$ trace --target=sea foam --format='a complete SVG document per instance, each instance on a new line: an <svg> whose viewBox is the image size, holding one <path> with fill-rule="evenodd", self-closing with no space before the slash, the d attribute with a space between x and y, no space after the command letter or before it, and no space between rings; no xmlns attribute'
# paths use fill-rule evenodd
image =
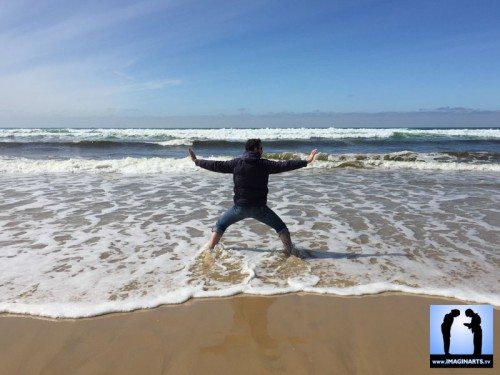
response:
<svg viewBox="0 0 500 375"><path fill-rule="evenodd" d="M101 174L109 173L132 174L152 174L167 173L186 170L193 170L197 168L189 158L162 158L158 157L142 158L127 157L120 159L78 159L74 158L62 160L52 159L39 159L4 157L0 156L0 173L16 174L65 173L77 173L81 172ZM385 154L320 154L310 167L322 169L343 168L382 169L404 169L427 170L460 171L481 171L500 172L500 164L479 160L461 161L457 158L441 154L421 154L404 152ZM297 153L284 153L269 155L270 160L297 159L305 160L307 154ZM229 160L233 158L227 155L217 156L198 156L210 160Z"/></svg>
<svg viewBox="0 0 500 375"><path fill-rule="evenodd" d="M271 229L253 220L245 220L230 227L210 260L205 259L202 249L218 216L231 205L232 183L231 176L180 168L175 171L145 175L110 173L100 174L84 172L40 174L0 174L0 244L0 311L51 317L76 318L183 302L190 298L226 296L242 293L268 295L302 291L338 295L360 295L387 292L402 292L458 298L467 301L500 305L498 283L498 256L500 204L498 175L492 172L430 173L417 170L336 170L311 168L270 177L269 204L286 222L296 246L305 258L283 258L279 239Z"/></svg>
<svg viewBox="0 0 500 375"><path fill-rule="evenodd" d="M0 129L0 141L5 142L34 141L61 142L98 141L106 140L117 141L132 141L155 142L165 145L190 145L195 141L235 141L240 142L258 135L263 141L282 140L307 140L314 139L335 140L351 138L377 138L381 139L395 137L458 137L500 139L500 129L419 129L397 128L390 129L360 128L331 128L272 128L250 129L227 128L209 129L87 129Z"/></svg>

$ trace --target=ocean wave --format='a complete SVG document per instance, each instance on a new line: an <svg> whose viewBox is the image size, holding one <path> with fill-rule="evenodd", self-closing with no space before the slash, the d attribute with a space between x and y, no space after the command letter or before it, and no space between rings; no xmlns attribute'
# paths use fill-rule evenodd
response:
<svg viewBox="0 0 500 375"><path fill-rule="evenodd" d="M404 151L385 154L318 154L315 161L310 167L320 169L350 168L359 169L407 169L457 171L481 171L500 172L500 153L430 153L426 154ZM180 172L197 168L188 157L184 158L162 158L158 157L142 158L127 157L120 159L107 159L103 160L91 159L68 159L64 160L17 158L0 157L0 173L76 173L80 172L95 173L112 173L135 174L165 173L175 171ZM286 152L265 154L264 157L273 160L304 160L308 154ZM230 160L231 156L212 156L203 158L209 159Z"/></svg>
<svg viewBox="0 0 500 375"><path fill-rule="evenodd" d="M49 149L75 151L79 149L86 150L94 150L119 149L123 151L124 157L132 149L148 151L163 150L177 150L183 147L193 147L198 149L227 150L242 149L244 140L194 139L173 138L165 141L139 140L99 140L95 139L87 140L38 140L30 141L26 140L6 141L0 139L0 150L45 150ZM316 148L328 150L358 148L409 148L420 148L425 146L420 139L395 140L391 138L354 138L332 139L314 137L310 139L294 139L266 140L264 144L265 149L284 150L294 150L308 148ZM466 149L483 149L490 150L500 146L500 139L489 139L485 140L479 138L458 140L446 138L436 138L430 139L424 138L430 142L431 148ZM448 151L451 156L454 152L458 155L465 151Z"/></svg>
<svg viewBox="0 0 500 375"><path fill-rule="evenodd" d="M10 159L12 163L23 162L23 168L33 167L38 174L0 174L1 215L0 290L0 312L71 318L154 307L163 304L182 303L190 298L227 296L239 293L267 295L298 292L319 293L345 296L400 292L442 296L499 306L497 234L498 173L433 173L417 171L393 173L341 169L325 171L321 169L330 164L373 161L401 165L418 163L420 159L434 156L406 153L322 155L311 167L271 178L269 199L272 206L288 224L298 250L305 258L282 258L280 241L272 229L250 223L236 223L216 250L205 258L202 250L215 220L231 202L231 177L197 169L189 159L145 159L96 160L82 159L72 161ZM55 169L65 173L42 174L40 168ZM289 154L282 158L303 158L305 154ZM157 173L152 175L110 174L115 173ZM0 158L1 167L9 160ZM67 168L79 173L71 176Z"/></svg>
<svg viewBox="0 0 500 375"><path fill-rule="evenodd" d="M469 302L491 304L495 306L500 306L500 300L496 294L482 294L458 289L416 288L382 282L346 288L320 288L309 285L307 277L295 279L289 278L289 287L284 288L274 287L261 290L244 285L238 285L220 290L206 291L199 287L183 288L177 291L167 292L160 296L129 299L122 301L110 301L95 303L72 302L62 303L0 303L0 313L29 315L42 317L74 319L98 316L113 313L155 308L162 305L179 304L187 301L192 298L212 298L233 296L238 294L259 295L278 295L303 292L315 294L324 294L344 297L374 295L385 293L403 293L435 297L453 298Z"/></svg>
<svg viewBox="0 0 500 375"><path fill-rule="evenodd" d="M250 138L260 138L265 141L295 140L310 141L322 141L348 139L381 139L442 138L477 139L500 139L500 129L420 129L398 128L389 129L385 128L331 128L269 128L249 129L229 128L207 129L73 129L0 129L0 139L4 142L62 142L85 141L102 141L111 140L115 141L154 142L166 145L189 145L196 141L221 141L242 142Z"/></svg>
<svg viewBox="0 0 500 375"><path fill-rule="evenodd" d="M27 147L31 148L40 146L41 147L59 147L57 148L66 147L71 148L94 149L119 148L140 147L144 148L157 149L162 148L161 144L153 142L127 141L97 140L89 140L75 141L77 140L69 142L67 141L49 141L43 142L39 141L5 142L0 142L0 149L11 149Z"/></svg>

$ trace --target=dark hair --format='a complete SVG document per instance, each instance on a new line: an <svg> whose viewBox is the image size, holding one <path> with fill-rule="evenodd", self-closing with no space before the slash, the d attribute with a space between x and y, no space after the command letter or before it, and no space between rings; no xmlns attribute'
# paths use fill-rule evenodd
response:
<svg viewBox="0 0 500 375"><path fill-rule="evenodd" d="M245 150L248 151L254 151L254 149L262 146L262 143L260 139L248 139L245 144Z"/></svg>

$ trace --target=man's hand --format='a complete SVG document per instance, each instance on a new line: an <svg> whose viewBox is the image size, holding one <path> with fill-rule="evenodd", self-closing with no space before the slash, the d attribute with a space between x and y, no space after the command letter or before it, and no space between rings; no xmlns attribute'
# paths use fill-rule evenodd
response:
<svg viewBox="0 0 500 375"><path fill-rule="evenodd" d="M317 149L313 149L310 154L307 158L306 160L308 165L309 164L313 161L315 156L317 153Z"/></svg>
<svg viewBox="0 0 500 375"><path fill-rule="evenodd" d="M188 148L188 151L192 161L195 162L196 162L197 158L195 154L191 148Z"/></svg>

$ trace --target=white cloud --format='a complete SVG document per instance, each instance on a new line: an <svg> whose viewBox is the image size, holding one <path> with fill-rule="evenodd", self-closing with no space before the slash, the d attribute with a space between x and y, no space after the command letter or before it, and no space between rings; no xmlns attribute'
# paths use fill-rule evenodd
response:
<svg viewBox="0 0 500 375"><path fill-rule="evenodd" d="M109 108L127 108L127 93L152 90L161 90L181 84L181 80L177 78L154 77L142 78L134 77L126 71L138 58L133 51L117 52L120 48L102 50L98 48L90 48L87 53L74 56L65 55L65 46L76 46L89 35L106 35L107 30L139 17L144 16L169 6L174 2L151 0L106 9L99 5L80 11L73 11L73 15L66 18L60 13L56 19L49 20L43 25L34 26L28 22L22 28L22 8L13 6L0 6L0 20L17 15L19 20L0 32L0 50L2 54L0 61L0 110L5 115L97 115L109 112ZM33 11L42 18L44 9L37 9ZM22 6L29 7L30 3Z"/></svg>
<svg viewBox="0 0 500 375"><path fill-rule="evenodd" d="M117 88L120 91L140 91L155 90L159 90L173 86L181 85L182 80L178 79L160 79L158 80L153 80L141 82L136 82L132 84L128 85L121 86Z"/></svg>
<svg viewBox="0 0 500 375"><path fill-rule="evenodd" d="M0 45L4 52L3 57L0 61L0 74L2 68L11 68L20 63L32 61L44 56L49 56L55 52L63 49L66 44L79 43L84 36L91 33L103 32L125 22L151 13L165 7L165 3L160 1L144 1L119 8L117 7L106 9L101 8L88 12L77 13L67 18L60 19L56 22L47 24L42 27L25 30L25 28L14 28L0 33Z"/></svg>
<svg viewBox="0 0 500 375"><path fill-rule="evenodd" d="M102 67L114 63L103 59L94 59L74 63L62 64L53 64L42 67L38 67L7 75L0 76L0 110L3 114L22 115L95 115L107 113L109 107L120 108L128 106L128 100L127 93L152 90L163 90L182 83L181 79L160 79L143 81L132 78L126 80L121 77L116 77L119 79L100 80L95 77L104 75L105 71Z"/></svg>

